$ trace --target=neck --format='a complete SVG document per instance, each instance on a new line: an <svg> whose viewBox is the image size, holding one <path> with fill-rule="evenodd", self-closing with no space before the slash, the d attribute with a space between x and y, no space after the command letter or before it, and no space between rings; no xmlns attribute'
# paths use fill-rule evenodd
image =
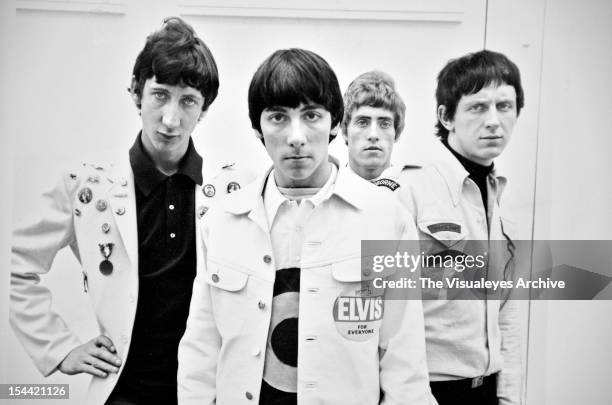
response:
<svg viewBox="0 0 612 405"><path fill-rule="evenodd" d="M472 162L482 166L489 166L493 163L493 159L481 159L474 156L469 156L460 146L456 141L455 137L448 136L447 141L447 145L454 151L466 159Z"/></svg>
<svg viewBox="0 0 612 405"><path fill-rule="evenodd" d="M361 177L366 180L370 180L374 179L378 177L382 174L384 170L390 167L390 162L383 166L379 166L369 167L356 165L349 161L349 165L353 171Z"/></svg>
<svg viewBox="0 0 612 405"><path fill-rule="evenodd" d="M149 156L158 170L166 175L171 175L177 172L181 160L187 152L188 144L183 145L179 148L161 151L153 147L146 136L141 137L144 150Z"/></svg>
<svg viewBox="0 0 612 405"><path fill-rule="evenodd" d="M331 168L332 162L326 161L321 164L324 165L317 174L305 179L282 179L280 174L278 170L274 170L274 174L276 183L278 187L291 188L318 188L323 187L329 178L331 174Z"/></svg>

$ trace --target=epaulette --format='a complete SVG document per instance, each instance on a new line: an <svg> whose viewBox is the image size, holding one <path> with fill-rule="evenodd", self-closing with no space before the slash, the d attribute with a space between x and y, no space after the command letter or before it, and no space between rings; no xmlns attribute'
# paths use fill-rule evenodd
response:
<svg viewBox="0 0 612 405"><path fill-rule="evenodd" d="M407 170L420 169L424 166L420 165L412 164L407 164L402 167L402 170Z"/></svg>

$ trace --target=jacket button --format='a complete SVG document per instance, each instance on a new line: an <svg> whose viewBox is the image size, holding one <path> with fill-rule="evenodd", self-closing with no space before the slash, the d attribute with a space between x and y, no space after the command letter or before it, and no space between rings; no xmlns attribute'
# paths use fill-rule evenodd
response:
<svg viewBox="0 0 612 405"><path fill-rule="evenodd" d="M253 397L252 393L248 392L246 392L245 395L248 400L252 400L253 398Z"/></svg>
<svg viewBox="0 0 612 405"><path fill-rule="evenodd" d="M265 308L265 302L261 301L259 301L258 304L258 308L262 310Z"/></svg>
<svg viewBox="0 0 612 405"><path fill-rule="evenodd" d="M272 260L271 256L266 254L266 255L263 256L263 260L266 264L270 264L272 261Z"/></svg>
<svg viewBox="0 0 612 405"><path fill-rule="evenodd" d="M212 276L211 277L213 282L217 283L219 281L219 277L218 274L212 274Z"/></svg>
<svg viewBox="0 0 612 405"><path fill-rule="evenodd" d="M254 348L252 352L253 356L257 357L261 354L261 350L258 348Z"/></svg>

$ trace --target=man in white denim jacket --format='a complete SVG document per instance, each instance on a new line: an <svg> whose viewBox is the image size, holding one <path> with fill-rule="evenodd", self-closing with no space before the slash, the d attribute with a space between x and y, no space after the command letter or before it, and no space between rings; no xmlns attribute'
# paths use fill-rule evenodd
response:
<svg viewBox="0 0 612 405"><path fill-rule="evenodd" d="M274 52L259 68L252 80L249 92L249 107L252 125L273 160L274 166L255 182L210 211L202 228L204 266L198 269L186 331L179 347L178 399L180 404L380 404L428 404L430 397L426 365L421 301L417 300L387 300L364 287L361 281L369 276L361 264L361 239L416 239L416 229L392 195L376 192L376 187L344 168L328 155L328 143L336 135L342 115L342 100L335 74L320 56L306 50L292 49Z"/></svg>
<svg viewBox="0 0 612 405"><path fill-rule="evenodd" d="M508 143L519 113L525 102L518 67L503 55L489 51L482 51L450 61L439 74L437 93L438 115L437 134L441 139L440 149L431 164L421 169L404 171L400 180L399 196L414 216L425 251L429 253L488 251L484 277L490 279L506 279L512 276L509 271L514 255L513 232L500 207L500 200L506 181L493 164L493 159L500 155ZM439 404L519 404L522 384L520 341L517 302L497 299L448 300L430 296L435 292L423 290L428 365L433 393ZM424 267L421 274L425 277L439 275L446 269Z"/></svg>

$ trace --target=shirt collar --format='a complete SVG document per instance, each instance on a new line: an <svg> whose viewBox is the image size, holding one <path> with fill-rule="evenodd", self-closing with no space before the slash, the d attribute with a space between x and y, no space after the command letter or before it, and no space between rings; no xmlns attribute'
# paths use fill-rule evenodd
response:
<svg viewBox="0 0 612 405"><path fill-rule="evenodd" d="M266 182L263 194L264 204L269 225L271 226L281 205L289 200L280 193L274 177L274 169L269 172ZM333 191L333 187L337 177L338 171L336 164L332 160L331 172L329 177L321 189L312 197L304 199L302 202L309 201L316 207L331 196Z"/></svg>
<svg viewBox="0 0 612 405"><path fill-rule="evenodd" d="M440 142L441 149L437 160L435 166L437 170L445 180L455 206L459 203L460 198L465 181L469 177L469 173L458 159L454 156L452 152L441 143ZM501 174L496 164L494 165L489 175L489 176L498 180L500 185L497 195L498 200L506 184L506 177Z"/></svg>
<svg viewBox="0 0 612 405"><path fill-rule="evenodd" d="M135 184L142 193L146 196L150 194L158 185L168 177L156 168L152 160L144 149L141 138L142 133L139 133L134 144L129 151L130 162L134 175ZM190 138L187 150L180 163L177 173L184 175L191 179L195 184L201 185L203 181L202 174L202 158L196 151L191 138Z"/></svg>

